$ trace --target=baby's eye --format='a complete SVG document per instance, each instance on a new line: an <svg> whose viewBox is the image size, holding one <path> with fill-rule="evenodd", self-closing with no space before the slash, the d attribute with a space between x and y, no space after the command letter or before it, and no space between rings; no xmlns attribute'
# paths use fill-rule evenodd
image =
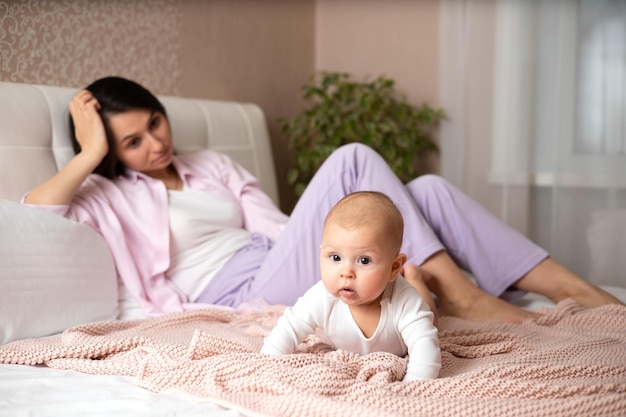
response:
<svg viewBox="0 0 626 417"><path fill-rule="evenodd" d="M138 146L140 142L138 138L133 138L135 139L130 139L128 142L128 147L133 148Z"/></svg>
<svg viewBox="0 0 626 417"><path fill-rule="evenodd" d="M341 259L339 255L333 254L331 255L330 256L331 261L335 262L339 262Z"/></svg>
<svg viewBox="0 0 626 417"><path fill-rule="evenodd" d="M367 257L362 257L359 259L359 263L362 264L366 265L370 263L371 261L371 259Z"/></svg>

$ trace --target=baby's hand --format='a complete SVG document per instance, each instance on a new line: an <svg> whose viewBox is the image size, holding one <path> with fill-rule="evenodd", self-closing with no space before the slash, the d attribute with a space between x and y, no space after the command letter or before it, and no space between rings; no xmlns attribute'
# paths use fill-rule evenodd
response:
<svg viewBox="0 0 626 417"><path fill-rule="evenodd" d="M81 153L92 155L100 161L106 156L109 151L104 124L102 118L98 112L101 108L99 103L89 90L80 90L69 103L69 109L74 125L76 138L81 148Z"/></svg>

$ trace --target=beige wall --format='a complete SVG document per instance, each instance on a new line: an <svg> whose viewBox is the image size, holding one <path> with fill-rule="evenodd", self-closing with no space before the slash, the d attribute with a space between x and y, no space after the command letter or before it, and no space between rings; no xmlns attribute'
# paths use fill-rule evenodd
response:
<svg viewBox="0 0 626 417"><path fill-rule="evenodd" d="M380 75L391 77L396 81L396 87L399 92L406 95L409 102L416 104L427 102L432 105L438 105L438 36L439 0L359 0L317 0L316 5L315 42L316 69L344 71L353 74L356 79L371 80ZM438 157L423 161L424 165L422 172L438 172Z"/></svg>
<svg viewBox="0 0 626 417"><path fill-rule="evenodd" d="M295 195L284 179L291 159L286 140L280 131L277 118L293 116L300 106L300 87L314 70L314 1L254 0L189 0L181 2L183 18L181 63L182 71L182 95L186 96L255 102L265 111L272 141L282 209L288 213L296 202Z"/></svg>
<svg viewBox="0 0 626 417"><path fill-rule="evenodd" d="M317 0L316 5L315 44L316 70L337 70L350 72L357 78L373 78L382 74L395 79L397 88L408 96L409 101L419 105L423 100L436 105L438 98L437 78L438 70L438 16L439 4L437 0L383 0Z"/></svg>
<svg viewBox="0 0 626 417"><path fill-rule="evenodd" d="M373 77L383 74L395 78L399 90L407 95L410 102L437 104L438 0L261 0L93 0L80 2L73 0L0 0L0 80L19 82L80 87L99 77L114 74L134 79L144 84L155 93L254 102L260 105L266 114L272 140L283 210L290 212L296 198L284 180L290 162L290 153L276 121L277 117L291 117L301 106L300 87L316 69L350 71L357 77Z"/></svg>

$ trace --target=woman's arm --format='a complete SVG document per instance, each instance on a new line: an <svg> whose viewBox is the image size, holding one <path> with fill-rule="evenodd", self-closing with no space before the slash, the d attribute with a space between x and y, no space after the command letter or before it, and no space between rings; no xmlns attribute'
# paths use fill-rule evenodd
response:
<svg viewBox="0 0 626 417"><path fill-rule="evenodd" d="M75 192L109 152L103 121L99 113L100 105L90 92L82 89L69 103L69 110L74 122L76 138L81 146L81 152L76 155L55 175L30 191L23 201L28 204L49 205L66 205L70 204Z"/></svg>

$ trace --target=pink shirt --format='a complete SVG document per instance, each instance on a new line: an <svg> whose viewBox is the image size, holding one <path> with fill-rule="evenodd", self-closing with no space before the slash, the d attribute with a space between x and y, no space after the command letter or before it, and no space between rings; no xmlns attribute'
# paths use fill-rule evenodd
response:
<svg viewBox="0 0 626 417"><path fill-rule="evenodd" d="M139 172L128 170L124 175L111 180L98 175L91 175L75 194L71 205L47 206L35 205L74 221L89 224L104 237L109 246L119 275L128 289L146 313L150 315L182 311L194 308L185 295L173 285L165 275L170 263L169 218L167 191L163 183ZM226 155L207 150L174 156L173 164L189 189L232 195L239 203L243 217L242 222L245 229L252 233L262 233L275 242L280 236L288 217L278 209L267 195L262 191L256 178Z"/></svg>

